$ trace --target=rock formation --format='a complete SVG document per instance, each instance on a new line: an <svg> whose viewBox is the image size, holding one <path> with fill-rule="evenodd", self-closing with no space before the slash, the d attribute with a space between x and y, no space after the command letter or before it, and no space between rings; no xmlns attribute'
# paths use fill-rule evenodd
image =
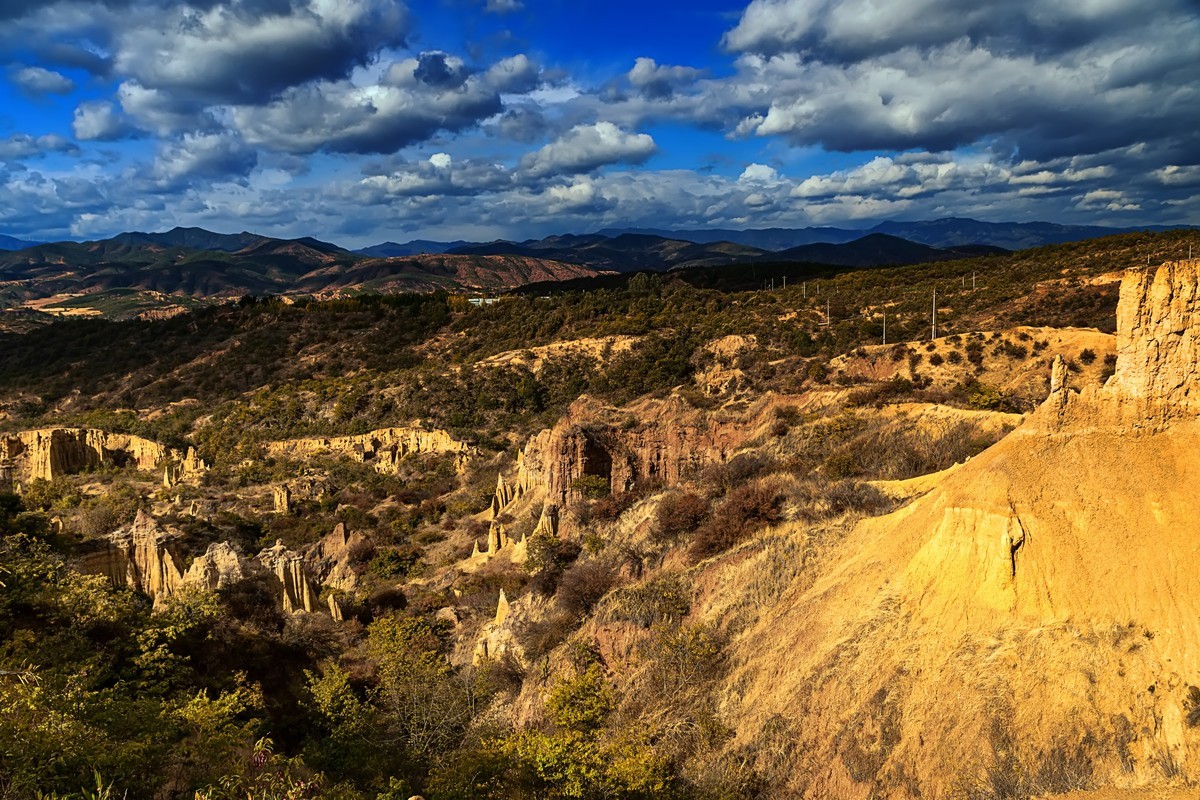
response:
<svg viewBox="0 0 1200 800"><path fill-rule="evenodd" d="M115 532L100 542L98 547L85 554L79 566L81 572L107 576L114 587L126 587L150 596L157 607L167 598L178 592L184 581L182 561L176 546L180 534L165 530L144 511L139 510L133 523Z"/></svg>
<svg viewBox="0 0 1200 800"><path fill-rule="evenodd" d="M184 577L184 584L206 591L214 591L228 587L238 582L262 573L257 563L241 556L233 546L226 542L219 542L209 545L205 554L196 558L192 563Z"/></svg>
<svg viewBox="0 0 1200 800"><path fill-rule="evenodd" d="M1163 780L1163 762L1186 774L1200 773L1200 738L1186 727L1190 687L1200 680L1200 496L1189 488L1200 482L1200 314L1200 263L1192 261L1126 275L1118 308L1117 371L1105 386L1072 390L1063 364L1054 370L1049 398L1016 432L948 474L935 489L895 513L860 522L814 574L804 577L739 643L729 685L739 687L726 710L738 722L740 744L757 738L768 717L794 721L796 797L943 797L1008 769L1015 778L1048 774L1068 761L1100 784L1144 785Z"/></svg>
<svg viewBox="0 0 1200 800"><path fill-rule="evenodd" d="M1156 270L1135 270L1128 273L1122 283L1117 315L1117 368L1106 389L1107 394L1122 405L1125 416L1138 421L1163 422L1173 418L1196 414L1200 409L1200 383L1197 379L1197 369L1200 362L1200 325L1196 322L1200 309L1200 290L1197 280L1197 260L1164 265Z"/></svg>
<svg viewBox="0 0 1200 800"><path fill-rule="evenodd" d="M284 485L272 487L273 509L276 513L285 515L291 513L291 490L286 484Z"/></svg>
<svg viewBox="0 0 1200 800"><path fill-rule="evenodd" d="M317 596L305 571L303 558L300 554L290 550L277 540L275 545L260 552L256 558L277 580L284 613L311 612L317 609Z"/></svg>
<svg viewBox="0 0 1200 800"><path fill-rule="evenodd" d="M344 523L338 523L332 532L324 537L305 552L304 559L308 574L320 584L337 590L349 592L355 590L359 583L357 575L353 568L354 563L362 558L372 546L369 540L359 532L348 533Z"/></svg>
<svg viewBox="0 0 1200 800"><path fill-rule="evenodd" d="M144 511L139 511L134 522L86 548L77 565L81 572L106 576L115 588L127 588L148 595L157 607L184 588L215 592L243 580L265 576L278 592L281 606L286 613L323 613L327 608L336 619L341 619L341 606L332 597L324 606L319 602L314 583L342 591L353 591L359 583L352 564L371 544L359 533L348 533L342 524L302 554L288 549L280 542L262 551L253 559L244 557L228 542L213 543L185 569L180 546L182 533L164 528Z"/></svg>
<svg viewBox="0 0 1200 800"><path fill-rule="evenodd" d="M320 438L305 438L267 443L266 452L269 457L303 460L327 454L343 457L362 463L368 463L381 473L394 474L405 456L422 454L450 454L455 456L458 467L462 470L474 454L474 449L462 442L456 440L443 430L428 431L412 428L386 428L362 435Z"/></svg>
<svg viewBox="0 0 1200 800"><path fill-rule="evenodd" d="M490 508L491 516L495 519L511 505L519 500L536 487L535 476L527 469L523 452L518 452L515 479L511 482L507 481L501 472L497 477L497 485Z"/></svg>
<svg viewBox="0 0 1200 800"><path fill-rule="evenodd" d="M549 501L562 506L579 495L572 485L583 476L597 476L608 482L612 492L627 492L640 482L647 481L670 485L705 465L721 462L749 438L752 426L719 423L703 412L692 408L681 398L673 396L665 400L648 400L633 413L638 422L632 425L605 421L606 410L588 398L579 399L552 429L542 431L530 440L523 453L524 467L538 485L545 487Z"/></svg>
<svg viewBox="0 0 1200 800"><path fill-rule="evenodd" d="M11 463L15 480L26 481L38 479L53 480L59 477L105 466L130 466L143 471L152 471L162 467L165 471L164 478L172 485L180 480L201 474L207 467L191 448L185 455L147 439L125 434L115 434L93 429L56 428L27 431L15 434L0 435L0 461Z"/></svg>

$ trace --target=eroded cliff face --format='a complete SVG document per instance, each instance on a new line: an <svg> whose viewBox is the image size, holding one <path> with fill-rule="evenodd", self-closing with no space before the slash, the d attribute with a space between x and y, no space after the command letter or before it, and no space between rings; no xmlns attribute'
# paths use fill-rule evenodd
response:
<svg viewBox="0 0 1200 800"><path fill-rule="evenodd" d="M156 609L182 590L215 591L247 579L266 578L275 589L284 613L341 613L336 603L320 603L317 586L324 586L343 591L353 591L359 581L352 565L371 544L362 534L348 532L343 524L302 553L292 551L279 542L249 559L228 542L213 543L187 566L181 552L182 533L162 526L148 514L139 510L133 523L90 545L76 563L80 572L106 576L115 588L127 588L150 596Z"/></svg>
<svg viewBox="0 0 1200 800"><path fill-rule="evenodd" d="M474 454L473 448L455 439L443 430L428 431L414 428L387 428L356 436L303 438L269 443L265 447L269 457L303 460L322 455L330 454L369 464L382 473L394 475L404 457L421 454L453 454L460 469L464 468Z"/></svg>
<svg viewBox="0 0 1200 800"><path fill-rule="evenodd" d="M178 592L184 582L183 564L177 545L180 536L177 532L165 530L145 512L139 510L133 523L111 534L80 560L79 570L87 574L105 575L115 587L123 587L146 594L154 600L156 606Z"/></svg>
<svg viewBox="0 0 1200 800"><path fill-rule="evenodd" d="M607 481L613 493L629 491L643 481L673 486L683 477L707 465L724 461L753 435L754 425L741 422L721 423L702 411L690 407L683 399L674 396L663 400L646 401L621 421L610 420L611 410L586 397L576 401L554 428L543 431L531 439L523 452L523 467L537 485L544 487L550 502L562 505L579 496L573 485L580 477L595 476Z"/></svg>
<svg viewBox="0 0 1200 800"><path fill-rule="evenodd" d="M952 472L928 494L895 513L860 523L737 644L724 710L737 722L739 743L762 742L763 725L774 715L787 726L795 755L792 791L801 797L906 798L953 795L1006 772L1040 792L1073 780L1106 785L1146 785L1164 781L1163 763L1200 775L1200 734L1186 725L1189 687L1200 682L1200 496L1190 488L1200 482L1199 351L1200 318L1191 313L1200 287L1197 261L1128 274L1121 289L1117 374L1104 386L1075 391L1061 362L1054 373L1050 398L1013 434Z"/></svg>
<svg viewBox="0 0 1200 800"><path fill-rule="evenodd" d="M304 568L303 556L288 549L278 540L275 545L260 552L256 559L275 577L284 613L311 612L318 609L317 594Z"/></svg>
<svg viewBox="0 0 1200 800"><path fill-rule="evenodd" d="M351 592L357 588L359 581L358 576L354 569L355 562L363 558L372 548L371 542L361 533L348 531L344 523L338 523L332 532L324 537L303 553L307 572L317 583L341 591Z"/></svg>
<svg viewBox="0 0 1200 800"><path fill-rule="evenodd" d="M192 448L185 454L144 438L92 429L55 428L35 430L0 436L0 461L9 463L13 479L23 481L38 479L53 480L60 477L106 466L129 467L144 471L166 469L165 478L169 485L203 473L207 467Z"/></svg>
<svg viewBox="0 0 1200 800"><path fill-rule="evenodd" d="M1196 414L1200 409L1200 382L1196 373L1200 366L1200 277L1197 273L1199 261L1169 263L1157 269L1130 271L1123 280L1117 314L1117 370L1103 391L1105 398L1125 406L1124 415L1138 421L1164 421Z"/></svg>

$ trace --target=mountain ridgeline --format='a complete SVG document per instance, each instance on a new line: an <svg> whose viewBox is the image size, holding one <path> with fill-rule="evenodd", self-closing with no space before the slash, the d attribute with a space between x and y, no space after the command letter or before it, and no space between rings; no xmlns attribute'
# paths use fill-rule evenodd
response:
<svg viewBox="0 0 1200 800"><path fill-rule="evenodd" d="M502 240L486 243L414 241L404 244L389 242L354 252L316 238L280 239L250 233L220 234L197 228L178 228L162 233L129 232L100 241L35 244L9 239L3 244L21 248L0 252L0 307L13 312L3 319L5 329L25 329L50 315L127 317L181 313L200 304L249 295L341 297L368 292L452 292L491 293L570 282L571 286L606 285L610 277L649 271L730 269L717 278L730 286L787 275L804 279L816 266L850 269L969 259L1006 253L1008 248L1086 239L1110 229L1040 223L1000 224L948 218L924 223L883 223L868 231L825 228L754 231L608 231L592 234L567 234L520 242ZM800 269L780 270L780 265L815 265ZM687 280L709 280L699 273Z"/></svg>

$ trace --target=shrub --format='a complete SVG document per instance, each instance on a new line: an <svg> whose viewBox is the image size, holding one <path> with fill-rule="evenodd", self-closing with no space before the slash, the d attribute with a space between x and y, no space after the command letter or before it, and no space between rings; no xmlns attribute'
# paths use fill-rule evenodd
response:
<svg viewBox="0 0 1200 800"><path fill-rule="evenodd" d="M674 541L696 530L707 517L710 510L710 502L705 498L691 492L669 493L660 502L655 515L655 524L651 534L656 540L667 542Z"/></svg>
<svg viewBox="0 0 1200 800"><path fill-rule="evenodd" d="M593 664L580 675L559 681L552 689L546 704L551 719L558 728L583 732L593 731L603 726L615 706L614 691L602 674L599 665Z"/></svg>
<svg viewBox="0 0 1200 800"><path fill-rule="evenodd" d="M897 401L912 395L916 387L913 381L900 375L895 376L872 387L860 389L852 393L847 401L849 405L860 406L872 405L878 407L890 401Z"/></svg>
<svg viewBox="0 0 1200 800"><path fill-rule="evenodd" d="M521 633L520 638L525 650L525 658L531 662L536 662L549 654L566 639L577 623L576 619L566 612L556 611L539 620L527 622Z"/></svg>
<svg viewBox="0 0 1200 800"><path fill-rule="evenodd" d="M564 610L579 615L588 614L593 607L616 583L616 575L612 567L603 561L593 559L575 563L563 573L558 583L557 602Z"/></svg>
<svg viewBox="0 0 1200 800"><path fill-rule="evenodd" d="M716 464L708 468L701 477L701 481L709 486L710 494L720 496L758 476L773 470L779 465L772 459L759 453L741 453L722 464Z"/></svg>
<svg viewBox="0 0 1200 800"><path fill-rule="evenodd" d="M617 519L637 501L638 494L631 492L622 492L615 494L609 495L593 501L583 509L584 513L580 515L585 524L591 520L610 522Z"/></svg>
<svg viewBox="0 0 1200 800"><path fill-rule="evenodd" d="M571 489L578 492L586 499L593 500L608 496L611 490L609 480L599 475L583 475L578 477L571 482Z"/></svg>
<svg viewBox="0 0 1200 800"><path fill-rule="evenodd" d="M708 625L656 626L652 636L641 646L641 655L651 662L649 677L660 693L660 699L666 700L681 692L693 691L699 686L720 677L724 669L723 639L715 629Z"/></svg>
<svg viewBox="0 0 1200 800"><path fill-rule="evenodd" d="M1099 377L1100 383L1104 382L1115 373L1117 358L1114 352L1105 355Z"/></svg>
<svg viewBox="0 0 1200 800"><path fill-rule="evenodd" d="M547 596L554 594L558 586L558 582L564 571L581 554L582 548L577 542L559 540L556 536L546 533L541 533L528 539L527 550L528 555L524 566L525 570L533 576L531 587L536 591Z"/></svg>
<svg viewBox="0 0 1200 800"><path fill-rule="evenodd" d="M1091 348L1084 348L1079 355L1079 361L1086 365L1092 364L1096 359L1096 354Z"/></svg>
<svg viewBox="0 0 1200 800"><path fill-rule="evenodd" d="M694 560L700 560L723 552L749 536L761 527L779 520L782 497L773 487L758 485L745 485L731 493L709 521L697 530L689 552Z"/></svg>
<svg viewBox="0 0 1200 800"><path fill-rule="evenodd" d="M647 628L656 623L675 622L687 615L691 606L691 589L683 576L675 573L667 573L642 584L620 590L610 612L613 619L630 621Z"/></svg>
<svg viewBox="0 0 1200 800"><path fill-rule="evenodd" d="M977 382L966 387L967 391L967 404L972 408L981 410L1002 411L1014 411L1015 408L1011 398L1005 393L999 389L988 385Z"/></svg>
<svg viewBox="0 0 1200 800"><path fill-rule="evenodd" d="M383 579L388 579L408 575L419 561L422 552L418 547L409 546L400 548L381 550L377 552L368 564L368 570L374 575Z"/></svg>
<svg viewBox="0 0 1200 800"><path fill-rule="evenodd" d="M945 359L940 354L936 352L929 356L929 364L934 367L937 367L944 363Z"/></svg>
<svg viewBox="0 0 1200 800"><path fill-rule="evenodd" d="M893 501L879 490L870 484L851 481L841 481L830 486L825 494L831 512L836 515L849 512L854 512L870 516L890 511L894 505Z"/></svg>

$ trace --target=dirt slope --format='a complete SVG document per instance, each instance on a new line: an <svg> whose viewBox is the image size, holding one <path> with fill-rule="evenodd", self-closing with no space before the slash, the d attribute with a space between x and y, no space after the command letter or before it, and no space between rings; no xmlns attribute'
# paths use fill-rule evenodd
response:
<svg viewBox="0 0 1200 800"><path fill-rule="evenodd" d="M896 513L860 523L814 581L793 588L758 626L743 637L725 706L742 742L762 741L764 730L788 726L796 762L791 790L802 797L1008 797L1097 786L1154 786L1200 776L1200 728L1187 723L1194 704L1189 687L1200 682L1200 495L1191 488L1200 483L1200 379L1195 370L1200 340L1200 261L1125 276L1118 315L1117 374L1102 388L1090 385L1079 394L1063 384L1069 372L1058 362L1048 400L1009 437L945 477L938 487Z"/></svg>

